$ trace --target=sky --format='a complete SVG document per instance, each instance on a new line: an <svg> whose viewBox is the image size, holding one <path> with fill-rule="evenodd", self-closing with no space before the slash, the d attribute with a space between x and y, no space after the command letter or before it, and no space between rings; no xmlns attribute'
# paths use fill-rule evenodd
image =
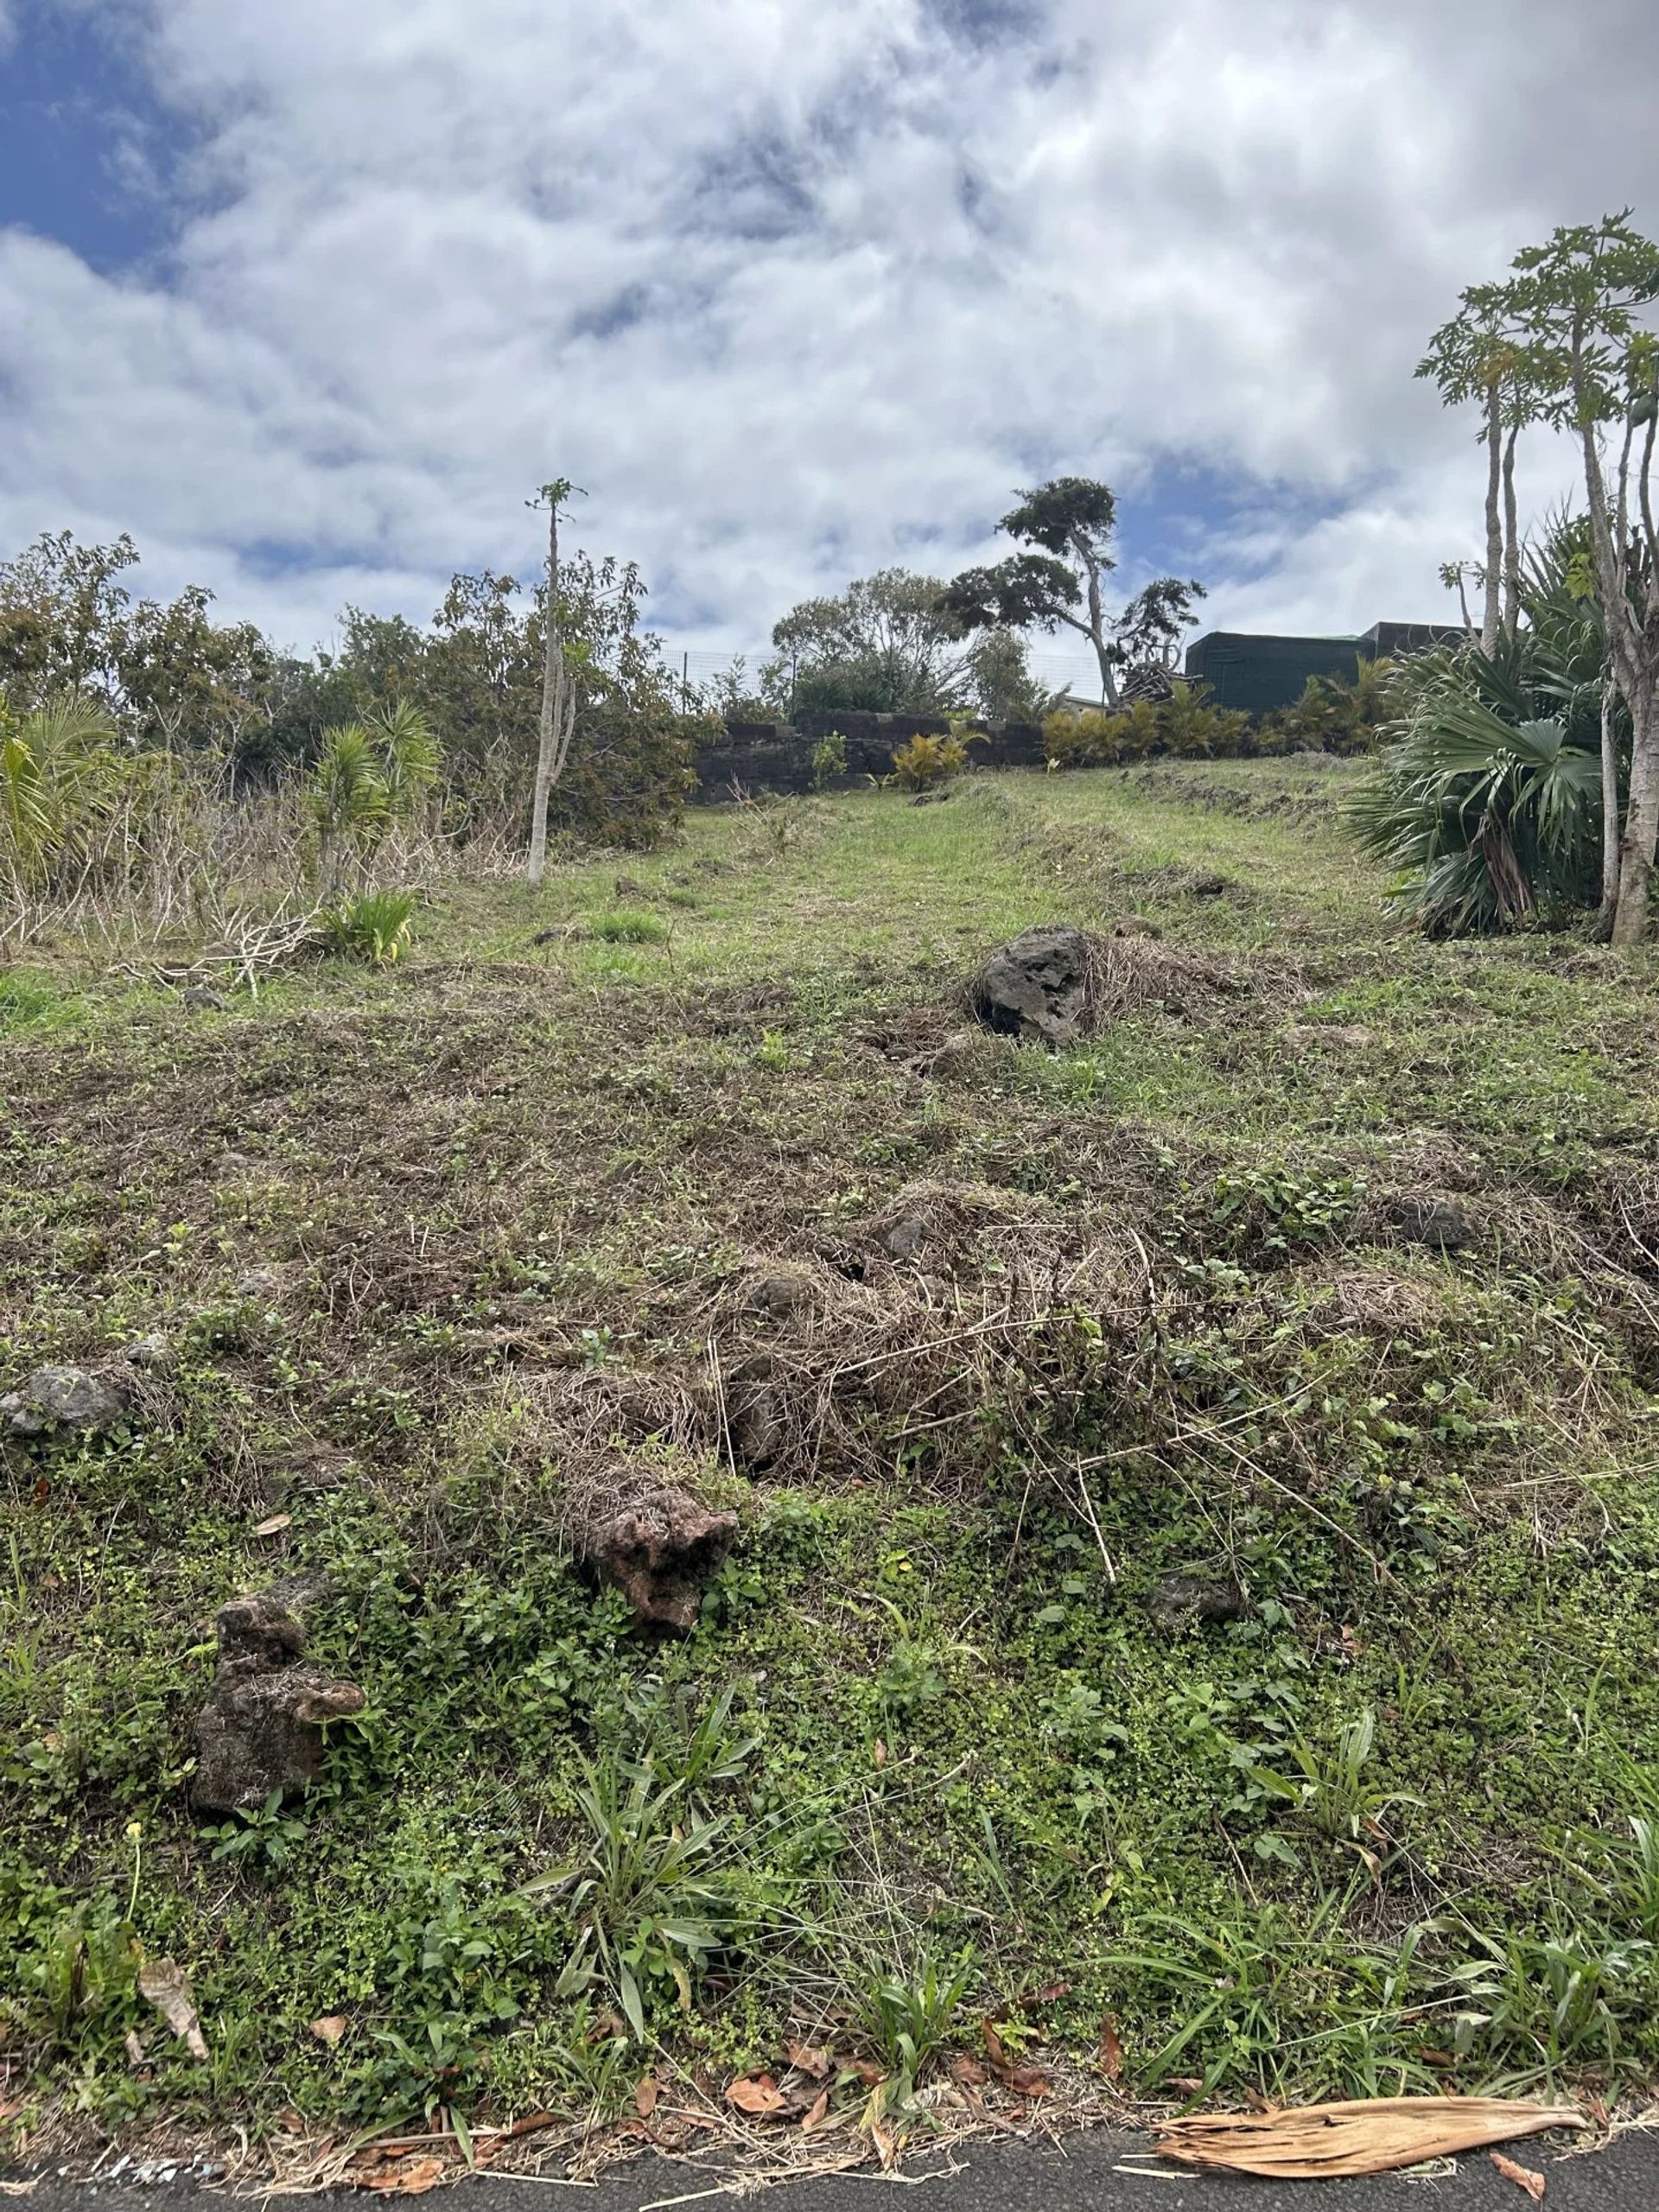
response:
<svg viewBox="0 0 1659 2212"><path fill-rule="evenodd" d="M1058 472L1103 476L1120 493L1122 588L1170 569L1207 583L1206 626L1341 633L1388 620L1448 619L1439 564L1480 550L1483 477L1472 416L1446 410L1413 368L1465 284L1500 275L1516 247L1629 204L1650 235L1659 225L1659 10L1649 0L0 0L0 557L48 529L138 541L148 593L200 582L289 646L326 642L345 603L425 619L455 569L532 571L541 526L525 502L546 478L574 480L577 542L639 562L672 649L763 652L772 624L795 601L894 563L941 575L999 551L994 525L1020 488ZM1572 456L1537 433L1522 455L1522 505L1540 516L1572 486Z"/></svg>

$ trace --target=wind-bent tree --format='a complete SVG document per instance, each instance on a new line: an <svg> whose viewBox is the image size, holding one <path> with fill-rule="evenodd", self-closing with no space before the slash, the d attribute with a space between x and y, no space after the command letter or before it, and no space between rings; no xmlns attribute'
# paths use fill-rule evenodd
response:
<svg viewBox="0 0 1659 2212"><path fill-rule="evenodd" d="M1104 702L1114 708L1118 702L1116 671L1126 657L1107 623L1102 584L1116 563L1109 550L1116 528L1116 495L1103 481L1064 475L1027 491L997 527L1034 551L1022 552L995 565L964 570L954 579L944 594L950 612L964 629L995 626L1053 632L1063 624L1088 639L1096 652Z"/></svg>
<svg viewBox="0 0 1659 2212"><path fill-rule="evenodd" d="M566 664L560 590L558 528L560 512L575 488L568 479L557 479L544 484L532 506L546 506L550 517L543 620L543 683L527 875L531 885L542 884L545 875L549 797L564 769L574 728L577 692Z"/></svg>
<svg viewBox="0 0 1659 2212"><path fill-rule="evenodd" d="M1616 945L1635 944L1645 931L1659 823L1659 530L1656 526L1652 476L1659 409L1659 337L1649 325L1659 295L1659 247L1634 231L1628 209L1596 225L1558 227L1546 244L1518 253L1500 302L1510 326L1526 342L1525 370L1543 418L1578 440L1586 491L1588 533L1610 666L1630 723L1630 765L1610 936Z"/></svg>

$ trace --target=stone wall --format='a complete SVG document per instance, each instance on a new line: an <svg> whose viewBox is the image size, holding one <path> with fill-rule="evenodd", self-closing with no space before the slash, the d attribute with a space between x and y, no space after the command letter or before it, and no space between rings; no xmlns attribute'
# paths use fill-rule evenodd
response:
<svg viewBox="0 0 1659 2212"><path fill-rule="evenodd" d="M728 721L724 735L698 747L693 762L698 783L690 796L693 803L727 804L738 796L809 792L814 788L813 753L821 738L838 731L845 741L848 772L827 784L825 789L857 789L891 772L893 753L914 734L945 734L950 724L941 716L846 711L804 715L797 725ZM1043 766L1046 759L1039 725L1012 722L992 728L976 722L969 759L982 766Z"/></svg>

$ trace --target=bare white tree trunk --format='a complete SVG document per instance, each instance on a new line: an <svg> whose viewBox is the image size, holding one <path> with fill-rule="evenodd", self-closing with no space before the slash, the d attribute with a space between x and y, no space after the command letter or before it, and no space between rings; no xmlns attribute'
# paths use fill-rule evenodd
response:
<svg viewBox="0 0 1659 2212"><path fill-rule="evenodd" d="M1623 837L1619 849L1617 899L1611 934L1613 945L1628 946L1640 942L1645 932L1656 843L1659 840L1659 718L1651 696L1640 702L1628 700L1632 719L1631 766Z"/></svg>
<svg viewBox="0 0 1659 2212"><path fill-rule="evenodd" d="M575 702L575 686L565 665L559 601L558 499L550 496L549 548L547 556L543 684L527 879L531 885L542 884L546 873L547 814L550 795L563 772L573 727Z"/></svg>
<svg viewBox="0 0 1659 2212"><path fill-rule="evenodd" d="M1484 601L1481 639L1482 651L1490 657L1495 652L1499 628L1504 546L1501 506L1503 458L1501 381L1495 377L1489 387L1486 440L1489 450L1489 478L1486 499L1486 556L1484 575Z"/></svg>
<svg viewBox="0 0 1659 2212"><path fill-rule="evenodd" d="M1602 905L1609 917L1617 906L1620 874L1618 766L1615 729L1618 693L1610 667L1604 673L1601 700L1600 751L1602 777Z"/></svg>
<svg viewBox="0 0 1659 2212"><path fill-rule="evenodd" d="M1515 454L1520 424L1512 424L1504 442L1503 461L1503 628L1512 640L1517 632L1520 606L1521 565L1515 474Z"/></svg>

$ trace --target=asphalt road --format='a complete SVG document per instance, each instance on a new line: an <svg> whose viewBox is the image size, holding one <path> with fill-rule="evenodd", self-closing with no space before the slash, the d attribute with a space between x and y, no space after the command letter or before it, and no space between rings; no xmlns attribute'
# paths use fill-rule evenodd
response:
<svg viewBox="0 0 1659 2212"><path fill-rule="evenodd" d="M1484 2152L1461 2160L1455 2173L1408 2182L1400 2174L1354 2181L1273 2183L1252 2177L1198 2175L1164 2164L1148 2154L1142 2139L1102 2133L1073 2134L1062 2144L975 2142L938 2157L911 2158L895 2180L867 2171L766 2187L765 2212L869 2212L871 2192L892 2185L925 2190L916 2212L1529 2212L1530 2197L1497 2171ZM592 2186L503 2174L461 2182L443 2196L442 2212L530 2212L539 2198L549 2212L587 2201L594 2212L676 2212L694 2204L718 2212L723 2202L753 2194L754 2185L690 2163L651 2158L614 2170ZM1510 2146L1509 2156L1547 2177L1546 2212L1659 2212L1659 2135L1630 2133L1599 2153L1564 2157L1534 2139ZM224 2193L183 2182L141 2187L122 2182L74 2184L46 2177L13 2202L32 2212L220 2212Z"/></svg>

